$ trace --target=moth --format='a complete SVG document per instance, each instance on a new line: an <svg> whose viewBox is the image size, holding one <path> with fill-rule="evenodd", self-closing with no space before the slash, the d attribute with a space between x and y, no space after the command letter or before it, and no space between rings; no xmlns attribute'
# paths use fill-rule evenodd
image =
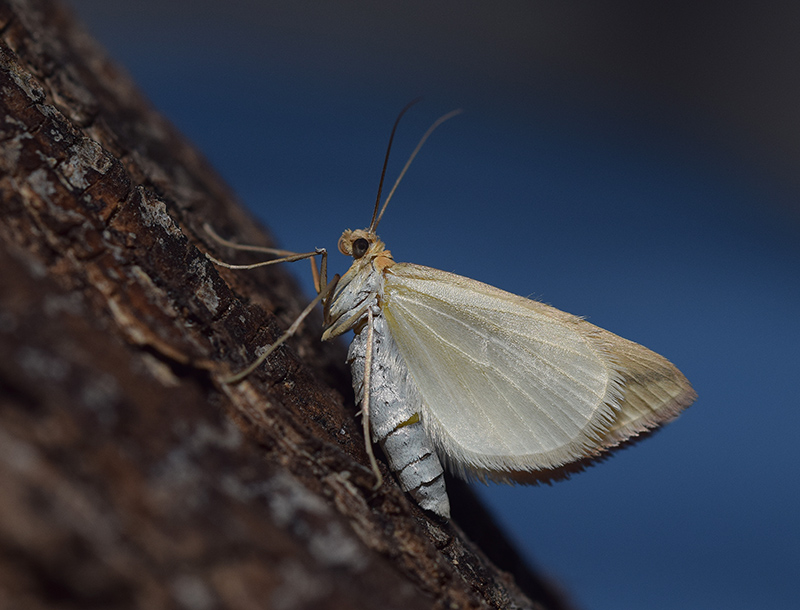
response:
<svg viewBox="0 0 800 610"><path fill-rule="evenodd" d="M383 482L371 443L379 443L402 488L423 508L447 519L451 513L443 475L446 468L462 478L526 483L561 478L676 417L697 398L688 380L670 361L648 349L555 308L458 275L423 266L395 261L375 231L395 190L420 148L436 127L459 111L443 116L428 129L409 158L381 208L381 191L395 130L408 106L400 113L392 129L372 218L367 229L343 231L337 247L354 261L344 275L327 282L327 252L323 249L300 253L234 244L207 230L222 243L235 248L270 253L281 257L251 265L230 265L207 255L214 263L236 270L321 256L319 271L312 263L318 294L289 329L245 370L226 381L233 383L245 377L296 331L303 319L321 301L324 309L324 341L354 330L347 358L351 368L354 391L361 410L368 455L378 486Z"/></svg>

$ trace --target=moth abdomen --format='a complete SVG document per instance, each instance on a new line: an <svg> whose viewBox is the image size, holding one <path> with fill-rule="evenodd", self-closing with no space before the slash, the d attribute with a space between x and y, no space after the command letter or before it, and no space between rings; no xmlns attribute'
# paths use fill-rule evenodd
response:
<svg viewBox="0 0 800 610"><path fill-rule="evenodd" d="M390 468L396 475L404 491L408 492L423 508L449 519L450 509L444 479L444 468L421 422L417 421L415 423L401 426L392 431L380 444L389 462Z"/></svg>
<svg viewBox="0 0 800 610"><path fill-rule="evenodd" d="M443 466L419 418L422 405L422 399L389 331L380 309L375 304L372 308L372 362L370 370L369 415L372 441L380 444L387 458L390 468L396 475L401 487L413 497L421 507L445 518L450 517L450 508L445 486ZM357 403L362 403L364 395L364 378L368 328L364 326L351 343L348 355Z"/></svg>

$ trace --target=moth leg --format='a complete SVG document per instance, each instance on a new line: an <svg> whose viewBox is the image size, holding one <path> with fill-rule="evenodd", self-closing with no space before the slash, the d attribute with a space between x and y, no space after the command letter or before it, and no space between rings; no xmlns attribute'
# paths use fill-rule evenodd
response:
<svg viewBox="0 0 800 610"><path fill-rule="evenodd" d="M206 223L203 227L209 235L221 244L236 250L265 253L280 256L278 258L251 264L233 264L222 261L205 252L205 256L215 264L232 270L246 270L286 262L293 262L305 259L312 259L312 272L315 288L319 294L325 288L326 278L322 277L314 264L313 257L322 256L321 268L325 270L323 276L327 273L327 251L323 248L316 249L312 252L300 253L266 247L238 244L225 239L220 236Z"/></svg>
<svg viewBox="0 0 800 610"><path fill-rule="evenodd" d="M245 251L257 252L282 256L290 256L298 253L289 251L261 246L250 245L233 242L222 237L207 223L204 223L203 228L214 240L221 244L236 250Z"/></svg>
<svg viewBox="0 0 800 610"><path fill-rule="evenodd" d="M252 363L242 371L221 381L227 384L234 383L239 381L248 375L266 360L278 347L295 334L301 324L318 303L325 300L335 286L337 281L327 284L327 251L322 247L312 252L298 253L266 247L237 244L221 237L206 223L203 228L211 237L220 243L233 249L277 255L281 258L278 258L245 265L227 263L205 253L206 257L216 265L235 270L245 270L285 262L292 262L305 259L310 259L312 268L312 274L317 295L301 313L288 329L273 343L265 347L265 351ZM318 272L314 259L317 255L321 257L320 269Z"/></svg>
<svg viewBox="0 0 800 610"><path fill-rule="evenodd" d="M370 383L372 359L373 339L373 318L372 307L367 307L367 332L364 375L363 382L363 395L361 409L363 431L366 451L369 458L370 464L376 479L373 490L377 490L383 482L383 478L373 451L369 417L370 393Z"/></svg>
<svg viewBox="0 0 800 610"><path fill-rule="evenodd" d="M222 382L228 384L236 383L246 377L265 361L275 350L287 340L294 335L301 324L319 302L323 300L329 293L334 284L330 284L324 291L319 293L315 299L313 299L293 323L277 340L267 347L265 345L265 351L253 362L243 370L233 376L223 379Z"/></svg>

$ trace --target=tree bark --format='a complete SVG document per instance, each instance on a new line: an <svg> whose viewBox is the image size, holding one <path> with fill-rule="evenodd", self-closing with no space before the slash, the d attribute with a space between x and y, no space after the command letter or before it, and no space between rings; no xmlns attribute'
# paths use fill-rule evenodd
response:
<svg viewBox="0 0 800 610"><path fill-rule="evenodd" d="M213 267L203 253L234 259L202 230L204 221L237 242L270 245L270 238L240 206L203 159L148 103L58 3L44 0L0 0L0 87L4 120L0 132L0 606L11 608L333 608L562 608L566 605L523 562L464 488L453 484L455 522L488 541L484 552L498 555L520 583L493 565L455 523L438 522L407 499L384 467L385 484L375 493L345 367L343 346L319 343L319 316L245 381L231 386L220 381L252 360L258 348L273 341L304 307L304 297L281 268L241 273Z"/></svg>

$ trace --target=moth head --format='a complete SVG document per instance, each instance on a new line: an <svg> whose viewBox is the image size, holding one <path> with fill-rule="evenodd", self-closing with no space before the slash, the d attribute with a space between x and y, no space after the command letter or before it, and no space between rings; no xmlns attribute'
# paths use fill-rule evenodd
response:
<svg viewBox="0 0 800 610"><path fill-rule="evenodd" d="M341 253L352 257L357 260L364 258L368 259L373 258L385 251L385 246L375 233L368 230L348 230L344 231L338 242L338 247Z"/></svg>

